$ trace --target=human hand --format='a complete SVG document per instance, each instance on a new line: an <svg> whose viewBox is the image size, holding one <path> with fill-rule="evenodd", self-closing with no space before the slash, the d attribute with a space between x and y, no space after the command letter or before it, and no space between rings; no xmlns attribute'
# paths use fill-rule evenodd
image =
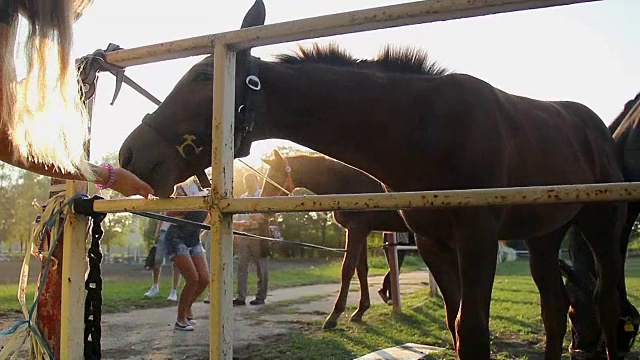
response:
<svg viewBox="0 0 640 360"><path fill-rule="evenodd" d="M154 192L150 186L128 170L117 167L119 168L114 168L115 172L115 179L113 185L109 187L125 196L138 195L142 196L146 198Z"/></svg>

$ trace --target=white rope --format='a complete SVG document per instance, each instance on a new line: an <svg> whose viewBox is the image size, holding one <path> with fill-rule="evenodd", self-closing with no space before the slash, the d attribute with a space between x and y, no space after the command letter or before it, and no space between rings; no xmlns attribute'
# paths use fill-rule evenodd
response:
<svg viewBox="0 0 640 360"><path fill-rule="evenodd" d="M254 168L249 165L241 159L236 159L240 162L253 171L259 176L263 178L268 182L274 186L288 195L291 195L290 191L289 191L285 189L274 181L269 178Z"/></svg>

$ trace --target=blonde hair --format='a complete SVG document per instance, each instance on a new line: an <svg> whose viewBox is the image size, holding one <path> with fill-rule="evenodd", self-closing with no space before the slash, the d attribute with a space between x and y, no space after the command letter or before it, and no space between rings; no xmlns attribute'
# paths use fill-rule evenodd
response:
<svg viewBox="0 0 640 360"><path fill-rule="evenodd" d="M14 161L38 163L55 167L64 172L81 173L90 180L94 178L87 161L88 125L89 125L87 113L80 99L76 68L71 55L73 23L93 0L21 0L13 1L9 0L9 6L14 6L14 12L6 23L0 23L0 125L3 131L0 136L8 136L14 146ZM29 22L23 50L26 61L26 77L18 81L16 74L16 40L21 17Z"/></svg>

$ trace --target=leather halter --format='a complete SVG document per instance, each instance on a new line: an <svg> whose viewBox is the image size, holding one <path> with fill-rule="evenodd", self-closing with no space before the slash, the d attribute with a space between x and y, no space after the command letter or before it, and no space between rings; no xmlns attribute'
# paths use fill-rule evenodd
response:
<svg viewBox="0 0 640 360"><path fill-rule="evenodd" d="M248 147L250 148L251 143L247 144L244 143L246 138L253 130L256 120L256 111L259 93L262 88L261 82L258 76L259 70L257 63L258 58L253 57L250 63L249 70L244 82L245 86L238 90L242 90L241 97L240 104L237 109L235 120L234 150L237 158L244 155L239 153L240 150L244 150Z"/></svg>
<svg viewBox="0 0 640 360"><path fill-rule="evenodd" d="M211 139L211 131L205 131L204 134L185 134L180 137L167 131L153 122L153 114L146 114L142 120L142 124L148 127L168 144L173 146L181 157L188 163L190 167L195 167L203 160L200 158L208 153L207 139ZM206 188L211 186L208 176L207 177L203 170L196 174L201 185ZM193 149L193 153L188 153L189 149Z"/></svg>
<svg viewBox="0 0 640 360"><path fill-rule="evenodd" d="M246 86L244 91L242 104L238 107L235 120L236 124L234 147L237 154L241 147L246 145L244 141L247 135L251 133L255 124L256 112L256 104L258 100L258 93L262 87L258 74L258 67L256 61L252 61L250 67L249 73L244 82ZM161 138L169 144L174 146L182 158L192 165L196 164L202 154L202 150L210 148L209 144L212 137L212 131L210 127L203 133L194 133L184 134L180 137L155 124L152 120L154 114L148 114L143 117L142 123L152 129ZM199 180L204 187L211 187L210 182L204 172L197 174ZM193 155L187 155L186 150L191 148L196 153Z"/></svg>
<svg viewBox="0 0 640 360"><path fill-rule="evenodd" d="M292 170L286 159L284 160L286 165L285 170L287 174L287 179L285 183L282 187L284 189L290 193L296 188L296 186L292 178ZM281 189L280 189L278 194L275 196L280 196L287 195L286 192Z"/></svg>

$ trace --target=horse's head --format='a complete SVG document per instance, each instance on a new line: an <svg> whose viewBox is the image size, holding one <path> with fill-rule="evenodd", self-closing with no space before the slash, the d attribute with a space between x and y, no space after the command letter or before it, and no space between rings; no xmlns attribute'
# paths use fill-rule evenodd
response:
<svg viewBox="0 0 640 360"><path fill-rule="evenodd" d="M130 134L122 145L119 154L121 166L132 172L153 187L156 195L166 197L172 193L173 185L195 174L199 175L201 181L205 180L204 171L211 164L211 136L213 65L213 56L209 56L196 64L182 77L159 107L151 114L146 115L139 126ZM245 16L241 28L264 25L265 9L262 0L257 0ZM250 61L250 49L237 52L236 76L244 82ZM243 152L249 153L244 148Z"/></svg>
<svg viewBox="0 0 640 360"><path fill-rule="evenodd" d="M287 191L292 192L295 188L292 175L292 170L287 160L276 150L274 150L274 159L262 159L266 164L270 166L266 176L271 180ZM261 196L266 197L277 196L281 196L285 194L284 191L267 181L264 185Z"/></svg>
<svg viewBox="0 0 640 360"><path fill-rule="evenodd" d="M560 259L561 270L566 279L566 288L570 302L569 317L571 324L572 341L570 346L570 350L573 359L607 359L602 331L596 316L596 308L594 294L596 286L595 269L591 252L582 236L578 230L572 229L570 234L571 240L570 254L572 262L571 266ZM637 310L628 300L626 296L622 296L620 304L621 308L621 318L617 327L618 350L621 355L628 353L632 346L638 331L637 321L640 315Z"/></svg>

